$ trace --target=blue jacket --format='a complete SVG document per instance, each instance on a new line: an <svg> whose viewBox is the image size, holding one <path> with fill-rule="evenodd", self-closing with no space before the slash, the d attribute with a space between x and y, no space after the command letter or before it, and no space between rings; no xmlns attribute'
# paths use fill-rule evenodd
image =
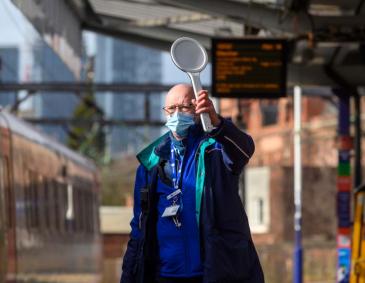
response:
<svg viewBox="0 0 365 283"><path fill-rule="evenodd" d="M181 223L181 227L176 227L171 217L161 217L165 209L172 204L172 200L168 200L167 196L174 192L175 190L171 181L172 177L172 169L169 161L164 164L164 176L158 180L157 185L158 203L157 208L158 212L157 227L157 236L159 251L159 272L162 277L179 277L181 278L201 276L203 273L203 268L200 253L199 227L198 226L195 212L196 208L196 154L198 147L204 136L202 131L200 125L195 125L189 128L188 137L182 141L185 146L183 160L179 156L176 158L182 161L182 174L180 182L180 188L182 192L177 198L177 203L180 207L178 218ZM164 146L167 150L160 151L160 156L165 160L170 160L171 137L171 133Z"/></svg>
<svg viewBox="0 0 365 283"><path fill-rule="evenodd" d="M203 136L201 141L195 153L196 170L195 215L199 226L201 257L203 264L203 283L228 283L232 282L253 283L264 283L264 278L260 263L252 241L246 214L238 194L239 175L254 151L254 144L251 137L241 131L228 120L223 119L220 127L211 134ZM134 194L135 203L134 210L134 216L131 222L132 229L131 236L123 261L121 283L143 283L154 282L154 278L159 275L159 252L156 229L158 218L157 206L158 202L157 185L158 181L166 177L166 150L168 150L169 136L165 134L137 155L141 165L137 170L136 183ZM200 135L204 135L201 130Z"/></svg>

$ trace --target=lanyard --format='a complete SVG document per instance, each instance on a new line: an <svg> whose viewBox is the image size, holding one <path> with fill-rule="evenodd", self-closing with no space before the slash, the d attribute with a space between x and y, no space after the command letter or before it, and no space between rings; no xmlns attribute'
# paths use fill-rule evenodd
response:
<svg viewBox="0 0 365 283"><path fill-rule="evenodd" d="M172 143L171 144L170 160L170 164L172 171L172 177L174 189L177 190L179 189L179 184L181 176L182 167L183 161L183 157L182 157L180 162L176 162L177 158L176 157L177 151Z"/></svg>
<svg viewBox="0 0 365 283"><path fill-rule="evenodd" d="M169 195L167 196L167 200L172 199L173 203L173 205L166 209L171 209L177 207L176 211L172 213L172 218L176 226L177 227L181 227L181 223L178 218L177 211L179 208L181 213L182 207L182 201L181 196L182 192L179 188L179 184L181 176L182 167L184 156L182 156L180 162L176 162L177 160L176 155L178 154L176 149L173 144L172 142L171 144L170 159L170 165L172 172L172 176L173 184L175 191ZM176 204L179 199L180 199L180 205L176 205Z"/></svg>

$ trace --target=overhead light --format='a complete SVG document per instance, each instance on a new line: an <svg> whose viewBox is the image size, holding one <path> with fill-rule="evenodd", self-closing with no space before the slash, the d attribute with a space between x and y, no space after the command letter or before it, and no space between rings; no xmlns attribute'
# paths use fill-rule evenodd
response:
<svg viewBox="0 0 365 283"><path fill-rule="evenodd" d="M176 24L189 23L203 21L212 19L212 16L206 14L196 13L191 13L187 14L177 15L166 17L152 18L140 19L132 21L131 21L129 25L133 26L142 27L147 27L162 26L172 24Z"/></svg>
<svg viewBox="0 0 365 283"><path fill-rule="evenodd" d="M232 31L231 27L225 26L221 27L219 27L215 29L215 35L218 36L226 37L227 36L231 36L233 35L233 31Z"/></svg>

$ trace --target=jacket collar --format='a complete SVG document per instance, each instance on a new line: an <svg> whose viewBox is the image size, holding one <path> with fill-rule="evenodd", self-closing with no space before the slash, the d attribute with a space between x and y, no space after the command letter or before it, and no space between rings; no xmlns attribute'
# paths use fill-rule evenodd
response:
<svg viewBox="0 0 365 283"><path fill-rule="evenodd" d="M166 140L169 140L169 133L166 133L160 137L153 142L137 154L137 158L142 165L148 170L152 169L155 165L157 165L160 159L160 157L156 152L156 148L166 142Z"/></svg>
<svg viewBox="0 0 365 283"><path fill-rule="evenodd" d="M170 154L171 142L170 132L168 132L163 135L157 139L137 154L137 158L142 165L148 170L152 169L156 165L159 163L160 159L168 159ZM189 130L188 136L188 140L193 137L201 137L204 133L203 129L200 123L192 126Z"/></svg>

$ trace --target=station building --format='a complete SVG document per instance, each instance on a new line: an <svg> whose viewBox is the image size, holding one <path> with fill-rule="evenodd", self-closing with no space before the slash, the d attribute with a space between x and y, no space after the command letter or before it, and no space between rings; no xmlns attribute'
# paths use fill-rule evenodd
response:
<svg viewBox="0 0 365 283"><path fill-rule="evenodd" d="M293 178L294 174L293 163L294 158L293 143L293 103L292 98L282 98L278 100L244 100L221 99L220 104L221 114L226 117L232 117L234 121L252 135L256 146L255 153L242 176L241 193L249 220L254 241L258 250L268 282L292 282L294 235L294 187ZM304 282L333 282L336 277L337 254L336 241L337 226L336 203L336 186L338 154L337 145L337 121L338 117L336 99L326 99L319 97L304 97L302 101L302 121L303 125L302 140L303 173L302 210L303 247L304 255Z"/></svg>

